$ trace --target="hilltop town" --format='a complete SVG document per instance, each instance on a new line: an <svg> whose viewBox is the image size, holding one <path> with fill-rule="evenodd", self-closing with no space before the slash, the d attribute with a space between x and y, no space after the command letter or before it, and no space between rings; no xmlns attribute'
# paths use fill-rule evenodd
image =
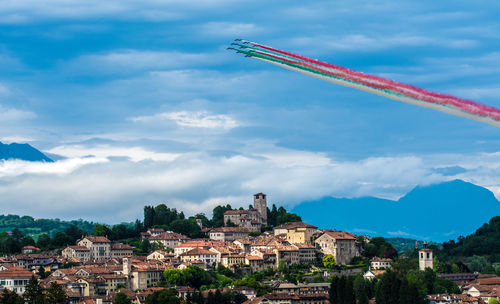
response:
<svg viewBox="0 0 500 304"><path fill-rule="evenodd" d="M162 205L144 207L144 222L137 221L135 227L95 225L94 234L86 234L73 226L51 238L39 236L37 241L17 231L2 234L1 239L5 251L9 239L22 245L19 253L14 252L0 258L0 286L3 290L0 303L18 303L9 301L24 301L28 303L149 303L309 303L313 304L334 303L424 303L491 303L500 297L500 278L493 274L484 274L469 271L464 265L450 263L454 271L446 271L446 262L436 257L438 247L426 244L399 257L395 249L382 238L354 234L348 231L326 230L301 221L299 215L286 212L284 208L268 207L266 194L258 193L253 196L253 205L246 209L232 209L229 205L215 207L212 221L201 214L186 219L183 213ZM397 291L384 293L384 288L397 285Z"/></svg>

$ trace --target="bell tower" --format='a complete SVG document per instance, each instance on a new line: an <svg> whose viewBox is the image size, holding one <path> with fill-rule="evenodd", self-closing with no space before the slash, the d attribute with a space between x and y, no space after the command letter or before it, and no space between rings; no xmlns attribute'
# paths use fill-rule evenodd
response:
<svg viewBox="0 0 500 304"><path fill-rule="evenodd" d="M428 248L427 247L427 243L428 242L424 241L423 246L423 248L419 250L419 268L422 272L423 271L427 268L429 268L433 269L433 253L432 249Z"/></svg>
<svg viewBox="0 0 500 304"><path fill-rule="evenodd" d="M256 193L258 194L254 194L254 207L259 213L261 217L263 225L267 225L267 205L266 194L260 193Z"/></svg>

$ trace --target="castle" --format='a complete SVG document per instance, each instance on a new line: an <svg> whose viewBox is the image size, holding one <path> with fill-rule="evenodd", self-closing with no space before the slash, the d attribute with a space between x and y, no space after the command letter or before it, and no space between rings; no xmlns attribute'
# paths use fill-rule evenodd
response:
<svg viewBox="0 0 500 304"><path fill-rule="evenodd" d="M226 226L230 223L232 223L237 226L247 228L253 231L260 232L262 225L267 225L267 205L266 194L258 193L254 195L254 202L253 207L246 210L232 210L224 212L224 222Z"/></svg>

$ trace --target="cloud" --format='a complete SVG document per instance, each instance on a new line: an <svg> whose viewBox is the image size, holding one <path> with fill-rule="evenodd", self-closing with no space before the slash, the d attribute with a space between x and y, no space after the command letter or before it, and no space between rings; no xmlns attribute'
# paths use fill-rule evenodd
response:
<svg viewBox="0 0 500 304"><path fill-rule="evenodd" d="M0 103L0 124L11 122L26 120L35 118L36 114L32 112L28 111L20 110L3 106Z"/></svg>
<svg viewBox="0 0 500 304"><path fill-rule="evenodd" d="M70 158L81 158L90 156L99 158L120 157L124 157L129 158L132 162L137 162L145 160L164 161L172 161L181 155L177 153L160 153L147 150L141 147L119 147L108 145L98 145L89 147L82 145L70 145L68 146L58 146L48 150L46 152Z"/></svg>
<svg viewBox="0 0 500 304"><path fill-rule="evenodd" d="M143 71L159 71L169 69L173 69L193 67L199 67L219 64L223 61L225 56L221 56L221 54L203 53L189 53L173 51L124 50L114 50L101 54L92 54L84 55L61 64L60 68L64 73L81 74L90 74L94 75L97 72L105 74L110 74L121 73L128 74Z"/></svg>
<svg viewBox="0 0 500 304"><path fill-rule="evenodd" d="M62 0L51 0L42 2L34 0L21 0L12 2L6 3L0 7L0 23L8 24L25 23L49 20L74 19L84 19L105 18L119 20L138 20L161 21L176 20L188 18L192 13L211 11L217 11L222 7L227 8L236 5L237 1L225 0L203 0L195 1L189 0L185 1L175 0L164 1L146 0L139 2L127 0L121 1L115 0L105 1L91 0L87 1L79 0L70 1Z"/></svg>
<svg viewBox="0 0 500 304"><path fill-rule="evenodd" d="M404 33L391 36L379 35L355 34L351 34L335 36L326 35L314 36L299 36L291 39L290 43L291 47L310 48L312 45L317 50L324 52L335 50L342 51L347 51L370 52L384 50L399 47L413 47L438 46L448 48L467 48L477 46L478 42L471 39L454 39L450 38L446 39L434 37L430 35L426 35L409 33Z"/></svg>
<svg viewBox="0 0 500 304"><path fill-rule="evenodd" d="M142 116L131 118L132 122L137 122L148 123L169 120L174 121L178 125L184 127L214 129L233 129L241 125L234 119L228 115L218 114L212 115L207 112L202 111L196 112L180 111L178 112L169 112L161 113L150 116Z"/></svg>
<svg viewBox="0 0 500 304"><path fill-rule="evenodd" d="M164 202L189 214L200 212L210 213L215 204L228 203L237 206L246 206L254 193L262 191L268 193L271 201L289 205L334 194L341 196L385 195L399 196L418 184L434 181L438 178L421 169L421 162L416 158L374 158L353 162L329 162L334 165L327 166L314 162L317 155L304 153L300 159L295 158L293 165L285 166L276 163L276 159L285 159L295 152L287 152L283 158L275 154L271 158L250 155L218 156L197 152L185 153L171 160L130 161L123 159L106 158L101 155L120 155L115 152L98 153L102 148L83 149L79 152L75 149L61 148L50 150L69 156L91 153L99 157L75 157L50 164L7 161L2 164L1 171L0 196L10 204L2 207L4 211L25 214L27 209L35 216L44 216L70 218L89 218L114 222L139 218L143 204ZM356 183L361 180L370 182L366 184Z"/></svg>
<svg viewBox="0 0 500 304"><path fill-rule="evenodd" d="M251 23L244 23L222 22L209 22L200 26L200 33L204 35L211 36L229 37L233 38L236 37L246 37L257 34L265 30L261 27Z"/></svg>

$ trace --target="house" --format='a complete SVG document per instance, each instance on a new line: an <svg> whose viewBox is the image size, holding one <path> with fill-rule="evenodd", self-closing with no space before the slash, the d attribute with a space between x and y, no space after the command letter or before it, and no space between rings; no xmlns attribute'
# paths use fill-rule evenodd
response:
<svg viewBox="0 0 500 304"><path fill-rule="evenodd" d="M209 235L210 239L218 241L229 241L231 242L241 238L247 237L250 232L252 232L250 229L242 227L219 227L211 230L210 229Z"/></svg>
<svg viewBox="0 0 500 304"><path fill-rule="evenodd" d="M206 269L211 268L214 263L217 263L217 253L214 252L206 249L200 248L195 248L182 254L180 256L181 261L184 262L202 261L204 264Z"/></svg>
<svg viewBox="0 0 500 304"><path fill-rule="evenodd" d="M272 250L276 253L276 267L278 267L280 262L283 261L288 265L297 264L299 264L299 250L297 247L293 246L289 246L281 245L283 246L278 246Z"/></svg>
<svg viewBox="0 0 500 304"><path fill-rule="evenodd" d="M254 194L254 202L253 207L246 210L229 210L224 213L224 225L227 225L229 221L239 227L243 227L252 230L250 231L260 232L262 225L267 225L267 195L262 193Z"/></svg>
<svg viewBox="0 0 500 304"><path fill-rule="evenodd" d="M120 260L125 257L128 257L133 255L133 249L130 245L126 244L119 243L115 243L111 245L110 257L113 258L120 259Z"/></svg>
<svg viewBox="0 0 500 304"><path fill-rule="evenodd" d="M369 270L365 273L363 275L364 278L368 280L371 280L377 276L378 276L385 273L387 271L385 270L380 269L378 270Z"/></svg>
<svg viewBox="0 0 500 304"><path fill-rule="evenodd" d="M86 247L82 246L69 246L62 250L62 256L65 258L76 258L80 260L82 262L86 262L90 260L91 256L90 249Z"/></svg>
<svg viewBox="0 0 500 304"><path fill-rule="evenodd" d="M391 267L392 259L375 257L370 260L370 269L374 270L383 269L390 269Z"/></svg>
<svg viewBox="0 0 500 304"><path fill-rule="evenodd" d="M189 240L190 238L181 234L170 232L165 232L163 233L154 235L149 238L150 242L157 242L161 244L166 248L168 249L172 249L178 245L185 242Z"/></svg>
<svg viewBox="0 0 500 304"><path fill-rule="evenodd" d="M23 294L28 283L30 279L34 274L30 271L19 267L11 267L6 270L0 271L0 289L7 289L15 292L19 294Z"/></svg>
<svg viewBox="0 0 500 304"><path fill-rule="evenodd" d="M430 295L426 295L429 302L429 304L447 304L452 303L473 304L481 304L486 303L488 302L484 302L481 298L477 297L473 297L465 294L434 294Z"/></svg>
<svg viewBox="0 0 500 304"><path fill-rule="evenodd" d="M85 237L81 240L77 242L77 245L88 248L90 251L90 259L98 260L107 259L111 258L111 241L107 237L103 236L96 236L90 235Z"/></svg>
<svg viewBox="0 0 500 304"><path fill-rule="evenodd" d="M37 252L41 251L40 250L39 248L32 246L24 246L23 248L22 246L21 252L24 254L31 254Z"/></svg>
<svg viewBox="0 0 500 304"><path fill-rule="evenodd" d="M175 258L173 253L169 253L165 251L159 250L157 250L148 255L146 259L149 260L163 260Z"/></svg>
<svg viewBox="0 0 500 304"><path fill-rule="evenodd" d="M257 255L246 255L244 260L244 264L249 265L253 273L254 272L258 272L267 269L267 267L265 263L264 262L264 258Z"/></svg>
<svg viewBox="0 0 500 304"><path fill-rule="evenodd" d="M129 258L123 258L122 271L117 271L117 273L126 276L128 280L128 286L131 290L144 289L151 285L161 281L163 278L163 273L166 268L164 264L158 261L152 260L143 261Z"/></svg>
<svg viewBox="0 0 500 304"><path fill-rule="evenodd" d="M316 252L316 248L314 245L306 243L298 243L293 245L298 248L299 252L299 263L302 264L313 264L318 261L318 260Z"/></svg>
<svg viewBox="0 0 500 304"><path fill-rule="evenodd" d="M312 235L316 232L317 227L303 222L291 222L284 224L274 228L274 235L276 236L285 234L287 241L293 244L298 243L313 243ZM284 233L282 232L287 231Z"/></svg>
<svg viewBox="0 0 500 304"><path fill-rule="evenodd" d="M350 263L353 258L360 255L358 247L356 244L356 235L347 232L337 231L325 231L315 242L322 252L326 254L333 255L337 264L340 265L345 265Z"/></svg>

